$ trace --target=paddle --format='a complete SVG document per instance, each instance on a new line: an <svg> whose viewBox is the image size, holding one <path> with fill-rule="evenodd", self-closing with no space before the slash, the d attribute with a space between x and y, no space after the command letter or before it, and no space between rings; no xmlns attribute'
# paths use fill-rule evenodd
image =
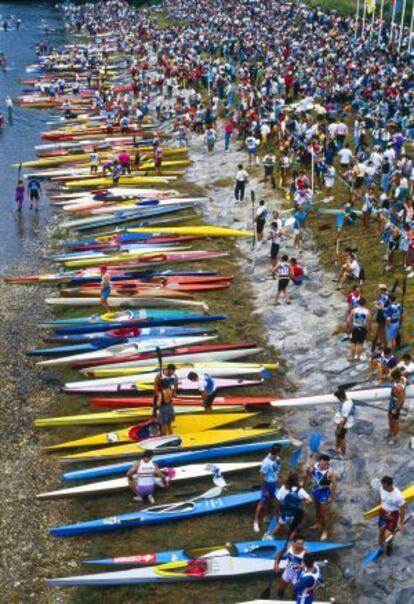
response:
<svg viewBox="0 0 414 604"><path fill-rule="evenodd" d="M382 555L384 546L385 546L391 542L395 536L401 529L397 528L381 545L376 548L362 560L362 565L367 565L374 561ZM409 520L410 520L414 517L414 513L412 513L406 517L403 523L403 526L407 524Z"/></svg>
<svg viewBox="0 0 414 604"><path fill-rule="evenodd" d="M254 249L256 242L256 235L255 214L255 191L251 189L250 193L251 197L252 211L252 218L253 232L252 249Z"/></svg>

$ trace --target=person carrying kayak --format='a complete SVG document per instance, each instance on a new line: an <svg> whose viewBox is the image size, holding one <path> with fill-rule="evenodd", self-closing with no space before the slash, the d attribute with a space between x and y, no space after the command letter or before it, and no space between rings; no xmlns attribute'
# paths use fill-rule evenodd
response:
<svg viewBox="0 0 414 604"><path fill-rule="evenodd" d="M304 569L303 569L294 585L296 596L296 604L313 604L316 591L323 586L323 579L321 571L318 565L314 561L313 557L308 553L306 553L303 559L303 563Z"/></svg>
<svg viewBox="0 0 414 604"><path fill-rule="evenodd" d="M110 308L108 303L108 299L110 295L111 291L111 286L110 275L108 271L107 266L103 265L100 267L101 277L101 284L100 301L106 313L111 313Z"/></svg>
<svg viewBox="0 0 414 604"><path fill-rule="evenodd" d="M391 541L385 543L387 539L397 530L402 531L406 509L406 504L403 496L400 490L394 485L394 481L392 477L386 475L381 479L381 483L379 489L379 496L381 502L378 523L379 530L378 537L379 545L387 556L392 553L392 545Z"/></svg>
<svg viewBox="0 0 414 604"><path fill-rule="evenodd" d="M38 180L34 178L30 178L27 184L27 188L29 192L30 204L30 210L34 206L36 213L38 210L41 190L41 186Z"/></svg>
<svg viewBox="0 0 414 604"><path fill-rule="evenodd" d="M309 465L306 469L304 487L310 477L313 481L313 485L311 489L311 493L314 499L316 515L316 523L311 528L321 527L322 531L320 541L326 541L328 537L327 524L327 514L329 505L333 503L336 492L337 480L336 474L330 466L330 459L329 455L321 454L318 462L313 465Z"/></svg>
<svg viewBox="0 0 414 604"><path fill-rule="evenodd" d="M299 477L297 473L291 473L288 477L284 485L281 486L276 493L276 500L279 507L279 513L276 526L272 533L266 533L263 538L268 539L273 538L281 532L285 526L288 526L289 534L289 539L294 537L304 515L303 504L308 505L312 503L312 499L305 489L301 485L299 481Z"/></svg>
<svg viewBox="0 0 414 604"><path fill-rule="evenodd" d="M160 482L164 487L168 487L168 482L165 476L156 464L152 461L153 453L152 451L146 450L143 454L143 458L134 464L127 472L128 486L134 494L134 501L140 502L147 498L150 504L155 504L154 495L155 489L157 482ZM159 481L155 481L157 477Z"/></svg>
<svg viewBox="0 0 414 604"><path fill-rule="evenodd" d="M340 404L339 408L334 418L335 424L335 453L341 455L344 459L346 454L346 441L345 441L347 430L354 425L354 421L355 405L351 399L347 397L346 391L342 388L340 388L334 393Z"/></svg>
<svg viewBox="0 0 414 604"><path fill-rule="evenodd" d="M405 403L405 392L407 383L407 379L402 374L401 369L397 368L391 372L392 383L388 409L388 416L389 430L387 436L389 446L394 445L398 443L397 437L398 437L400 417L401 411Z"/></svg>
<svg viewBox="0 0 414 604"><path fill-rule="evenodd" d="M175 418L175 415L173 403L173 392L168 378L162 378L160 384L160 389L156 395L157 420L160 426L162 435L169 435L173 434L173 429L172 424Z"/></svg>
<svg viewBox="0 0 414 604"><path fill-rule="evenodd" d="M262 492L261 498L256 508L253 526L254 532L259 533L260 531L260 523L264 514L267 518L262 519L267 522L269 518L269 512L270 504L274 503L276 495L276 490L279 485L278 479L281 469L281 463L279 455L280 449L279 445L273 445L271 448L269 453L262 462L259 475Z"/></svg>
<svg viewBox="0 0 414 604"><path fill-rule="evenodd" d="M213 403L217 395L216 383L212 376L206 373L202 373L200 377L196 372L190 371L187 377L190 381L197 383L199 391L203 401L203 405L206 412L211 412Z"/></svg>
<svg viewBox="0 0 414 604"><path fill-rule="evenodd" d="M289 545L281 550L275 560L274 567L274 572L279 573L281 559L285 559L287 563L278 585L277 596L282 598L289 584L295 585L301 575L304 568L303 564L304 556L308 553L304 546L304 540L300 537L295 537Z"/></svg>

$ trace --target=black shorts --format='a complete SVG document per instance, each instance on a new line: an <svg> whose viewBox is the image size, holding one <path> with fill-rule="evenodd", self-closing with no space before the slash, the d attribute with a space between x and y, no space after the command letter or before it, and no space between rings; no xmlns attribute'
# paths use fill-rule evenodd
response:
<svg viewBox="0 0 414 604"><path fill-rule="evenodd" d="M215 389L214 391L207 395L206 399L203 404L206 409L211 408L215 399L217 395L217 391Z"/></svg>
<svg viewBox="0 0 414 604"><path fill-rule="evenodd" d="M279 254L280 246L280 244L278 243L273 242L271 243L270 256L272 260L276 260Z"/></svg>
<svg viewBox="0 0 414 604"><path fill-rule="evenodd" d="M39 191L35 189L31 189L29 192L30 196L30 200L32 201L36 200L37 202L40 198Z"/></svg>
<svg viewBox="0 0 414 604"><path fill-rule="evenodd" d="M282 277L284 278L279 278L278 285L278 292L284 291L286 290L290 280L288 277Z"/></svg>
<svg viewBox="0 0 414 604"><path fill-rule="evenodd" d="M272 165L264 165L264 172L266 176L270 176L272 175L274 170L274 166Z"/></svg>
<svg viewBox="0 0 414 604"><path fill-rule="evenodd" d="M398 420L400 417L400 410L396 411L395 409L389 409L388 411L388 415L390 419L394 420Z"/></svg>
<svg viewBox="0 0 414 604"><path fill-rule="evenodd" d="M263 219L258 219L256 223L256 227L257 233L263 233L265 225L265 220Z"/></svg>
<svg viewBox="0 0 414 604"><path fill-rule="evenodd" d="M367 333L367 329L364 327L355 327L352 329L351 342L351 343L356 344L363 344L366 338Z"/></svg>

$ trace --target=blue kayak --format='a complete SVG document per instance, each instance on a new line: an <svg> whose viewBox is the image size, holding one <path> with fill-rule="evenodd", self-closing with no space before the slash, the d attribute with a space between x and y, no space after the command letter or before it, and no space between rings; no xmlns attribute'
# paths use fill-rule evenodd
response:
<svg viewBox="0 0 414 604"><path fill-rule="evenodd" d="M78 317L71 317L60 319L50 320L40 323L41 326L85 325L95 325L100 323L105 324L116 321L126 321L136 319L152 319L179 318L199 316L199 312L181 310L158 308L152 308L150 309L128 309L112 312L110 317L103 314L94 314Z"/></svg>
<svg viewBox="0 0 414 604"><path fill-rule="evenodd" d="M108 329L104 331L81 334L60 335L44 338L44 341L48 343L95 343L108 338L127 339L137 337L141 340L156 337L170 336L175 337L193 335L199 335L212 334L217 333L215 329L211 329L201 327L197 328L175 327L153 327L141 329L127 325L122 327L118 330Z"/></svg>
<svg viewBox="0 0 414 604"><path fill-rule="evenodd" d="M144 328L161 327L165 325L173 326L174 325L180 326L195 323L207 323L225 320L228 318L223 315L202 315L194 313L188 313L187 317L179 317L173 318L173 314L169 317L156 319L137 319L109 322L99 322L83 325L63 327L55 330L56 334L61 335L67 335L84 334L106 330L121 329L126 327L130 328L133 327ZM123 315L129 312L133 313L135 311L125 311Z"/></svg>
<svg viewBox="0 0 414 604"><path fill-rule="evenodd" d="M278 554L286 545L286 540L261 540L242 542L220 544L209 546L182 549L120 557L101 559L87 560L82 564L93 565L124 566L149 566L163 564L171 562L189 561L195 559L205 556L214 556L216 551L218 556L226 555L237 557L275 559ZM353 547L353 543L314 542L310 541L305 541L304 546L307 551L314 554L325 553Z"/></svg>
<svg viewBox="0 0 414 604"><path fill-rule="evenodd" d="M177 205L164 206L133 212L118 212L111 218L100 220L96 222L76 227L73 229L80 232L102 227L120 224L138 219L143 219L147 217L173 213L193 208L192 204L185 204Z"/></svg>
<svg viewBox="0 0 414 604"><path fill-rule="evenodd" d="M87 343L81 343L62 346L28 350L26 354L30 356L36 356L62 354L70 353L74 354L104 349L111 346L122 344L138 343L144 341L163 338L167 339L172 337L176 338L203 335L208 334L215 330L205 330L198 328L162 327L164 328L152 328L146 331L150 333L139 334L138 336L130 337L100 336Z"/></svg>
<svg viewBox="0 0 414 604"><path fill-rule="evenodd" d="M288 439L277 440L248 443L230 446L210 448L184 452L160 454L154 455L153 460L158 465L162 467L179 464L192 463L214 459L219 459L258 452L268 450L274 445L287 446L292 442ZM130 461L94 467L67 472L62 475L62 479L67 481L88 479L125 474L132 466L134 462Z"/></svg>
<svg viewBox="0 0 414 604"><path fill-rule="evenodd" d="M125 529L130 529L198 517L203 515L222 512L258 502L261 497L261 489L254 491L207 499L196 499L175 503L170 503L158 505L138 511L95 520L57 527L50 529L50 535L57 537L69 537Z"/></svg>

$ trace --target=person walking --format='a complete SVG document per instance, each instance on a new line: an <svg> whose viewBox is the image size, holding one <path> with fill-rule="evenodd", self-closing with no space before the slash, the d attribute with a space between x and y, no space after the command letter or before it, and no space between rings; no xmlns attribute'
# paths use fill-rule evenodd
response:
<svg viewBox="0 0 414 604"><path fill-rule="evenodd" d="M397 529L402 531L406 509L406 504L403 496L400 490L395 485L392 476L385 475L381 480L379 489L380 505L378 524L378 544L386 555L391 555L392 551L392 542L387 540Z"/></svg>
<svg viewBox="0 0 414 604"><path fill-rule="evenodd" d="M278 479L281 469L281 463L279 455L280 449L278 445L273 445L267 455L262 462L259 475L262 492L260 500L256 507L253 528L255 533L260 533L260 524L262 520L268 523L269 519L269 513L271 504L274 503L276 495L276 490L278 486Z"/></svg>
<svg viewBox="0 0 414 604"><path fill-rule="evenodd" d="M276 500L279 507L279 512L276 526L272 534L266 533L263 538L266 539L275 538L286 526L288 529L288 539L294 538L304 515L304 505L311 505L312 499L305 489L300 484L298 473L291 473L287 478L285 483L279 488L276 494Z"/></svg>
<svg viewBox="0 0 414 604"><path fill-rule="evenodd" d="M276 156L272 153L268 153L263 157L264 179L265 184L269 179L273 190L276 188L276 184L274 175L274 171L276 162Z"/></svg>
<svg viewBox="0 0 414 604"><path fill-rule="evenodd" d="M272 274L274 274L278 277L278 281L277 292L274 301L274 305L279 305L279 301L280 297L284 297L286 304L290 304L289 297L286 290L289 284L290 278L290 271L289 258L287 255L283 255L281 259L277 264L272 270Z"/></svg>
<svg viewBox="0 0 414 604"><path fill-rule="evenodd" d="M224 141L225 151L229 153L229 150L231 138L233 131L233 125L231 121L229 121L225 124L224 129Z"/></svg>
<svg viewBox="0 0 414 604"><path fill-rule="evenodd" d="M27 184L27 188L29 193L30 205L30 210L34 208L38 213L41 190L41 186L38 180L34 178L30 178Z"/></svg>
<svg viewBox="0 0 414 604"><path fill-rule="evenodd" d="M213 154L215 144L217 139L217 135L215 129L211 127L209 127L206 131L205 133L204 140L207 147L208 154L211 155Z"/></svg>
<svg viewBox="0 0 414 604"><path fill-rule="evenodd" d="M237 168L238 168L236 175L236 180L234 192L236 202L244 200L245 190L246 185L248 181L249 176L247 172L244 168L242 164L238 164Z"/></svg>
<svg viewBox="0 0 414 604"><path fill-rule="evenodd" d="M17 206L17 211L21 213L23 205L25 194L25 188L24 183L22 179L19 179L18 182L15 193L15 199Z"/></svg>

